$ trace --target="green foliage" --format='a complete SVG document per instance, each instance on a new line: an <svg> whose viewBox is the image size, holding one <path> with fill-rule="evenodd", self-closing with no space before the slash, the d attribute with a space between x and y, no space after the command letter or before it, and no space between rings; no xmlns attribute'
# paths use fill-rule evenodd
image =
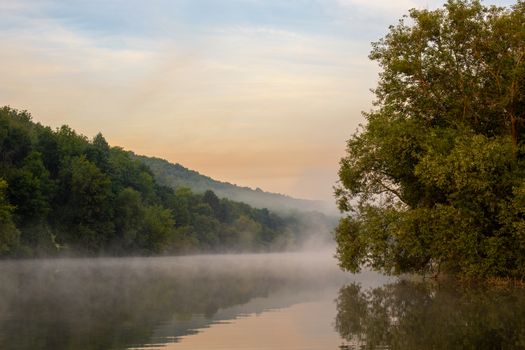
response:
<svg viewBox="0 0 525 350"><path fill-rule="evenodd" d="M110 178L106 175L94 164L82 156L71 158L70 167L71 173L66 175L68 177L67 182L70 186L68 189L67 199L62 209L63 215L63 219L68 237L66 239L74 244L89 250L97 250L101 248L112 235L114 231L112 219L113 215L112 210L112 195L110 187L111 182Z"/></svg>
<svg viewBox="0 0 525 350"><path fill-rule="evenodd" d="M7 184L4 180L0 178L0 254L3 254L12 250L18 245L19 233L13 222L12 217L12 212L13 208L8 202L5 195Z"/></svg>
<svg viewBox="0 0 525 350"><path fill-rule="evenodd" d="M40 153L33 151L26 156L18 168L14 168L7 172L10 184L9 189L9 193L11 201L16 208L15 215L20 218L32 217L36 219L46 215L50 208L48 201L53 189L53 185L49 177L49 173L43 164Z"/></svg>
<svg viewBox="0 0 525 350"><path fill-rule="evenodd" d="M126 188L117 195L115 203L115 220L116 236L123 249L129 249L133 247L135 241L136 241L144 214L144 209L141 196L139 192L131 188Z"/></svg>
<svg viewBox="0 0 525 350"><path fill-rule="evenodd" d="M171 211L158 205L145 207L143 215L143 222L139 232L139 243L146 251L155 252L160 252L171 242L174 237L175 231L175 222L172 217Z"/></svg>
<svg viewBox="0 0 525 350"><path fill-rule="evenodd" d="M364 115L369 122L350 138L347 145L347 157L342 158L336 195L340 209L350 214L341 221L336 233L339 259L343 268L356 272L363 264L388 273L436 273L444 271L474 277L502 276L525 277L523 234L524 206L522 194L524 173L525 115L525 3L520 1L510 9L483 6L477 1L450 0L439 10L410 10L410 25L403 19L381 40L373 45L371 59L378 61L382 69L376 91L376 109Z"/></svg>
<svg viewBox="0 0 525 350"><path fill-rule="evenodd" d="M186 188L173 189L159 184L148 166L120 148L110 146L100 133L90 140L66 126L53 130L32 121L29 113L3 107L0 112L0 255L37 256L63 253L100 254L150 254L232 250L267 250L277 246L283 248L282 242L292 234L298 237L305 227L299 226L299 216L279 217L265 209L256 209L245 204L219 198L212 190L197 194Z"/></svg>

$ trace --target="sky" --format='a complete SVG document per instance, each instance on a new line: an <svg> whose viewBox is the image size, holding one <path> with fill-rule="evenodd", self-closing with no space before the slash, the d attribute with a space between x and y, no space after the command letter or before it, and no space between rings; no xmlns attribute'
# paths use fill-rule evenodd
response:
<svg viewBox="0 0 525 350"><path fill-rule="evenodd" d="M90 138L101 132L111 145L176 162L219 180L303 198L331 201L340 159L344 154L345 142L364 120L360 112L372 109L373 94L369 91L376 85L379 68L367 58L373 42L385 35L390 24L394 24L411 8L435 9L443 2L434 0L116 0L0 0L0 104L31 112L34 120L54 128L66 124ZM483 3L506 6L516 2L508 0L491 0Z"/></svg>

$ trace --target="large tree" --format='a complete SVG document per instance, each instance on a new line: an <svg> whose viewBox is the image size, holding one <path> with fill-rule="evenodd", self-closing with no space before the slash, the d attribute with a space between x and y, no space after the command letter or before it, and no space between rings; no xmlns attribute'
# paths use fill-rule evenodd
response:
<svg viewBox="0 0 525 350"><path fill-rule="evenodd" d="M370 58L378 62L381 68L374 109L364 115L368 121L347 142L347 154L341 161L336 197L341 210L349 214L341 220L336 233L339 260L343 268L354 271L365 265L390 273L445 271L475 277L498 276L525 277L525 184L524 180L525 108L525 2L521 1L509 8L483 6L479 1L450 0L441 8L433 11L413 9L379 41L374 43Z"/></svg>

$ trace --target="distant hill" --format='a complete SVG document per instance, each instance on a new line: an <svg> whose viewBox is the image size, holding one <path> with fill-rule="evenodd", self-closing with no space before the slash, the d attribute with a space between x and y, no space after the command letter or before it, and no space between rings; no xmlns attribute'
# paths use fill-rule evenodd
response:
<svg viewBox="0 0 525 350"><path fill-rule="evenodd" d="M235 201L243 202L258 208L267 208L272 210L281 212L300 211L318 211L327 214L335 215L337 213L334 207L323 201L298 199L282 194L266 192L258 188L254 189L247 187L242 187L231 183L218 181L193 170L187 168L177 163L174 164L162 159L154 157L140 156L130 152L131 156L141 161L149 167L153 172L157 180L160 184L174 188L182 187L186 187L197 193L203 193L207 190L211 190L215 192L217 196L229 199Z"/></svg>

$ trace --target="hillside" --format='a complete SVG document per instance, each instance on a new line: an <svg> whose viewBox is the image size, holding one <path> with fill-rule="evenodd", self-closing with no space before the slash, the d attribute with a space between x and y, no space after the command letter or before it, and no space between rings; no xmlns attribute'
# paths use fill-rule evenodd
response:
<svg viewBox="0 0 525 350"><path fill-rule="evenodd" d="M311 238L311 233L326 240L330 238L329 232L335 225L320 214L313 213L278 215L266 209L257 209L243 203L217 197L213 191L208 190L203 193L195 193L186 188L173 189L158 182L149 167L120 148L110 146L100 133L91 140L66 126L54 130L33 121L29 112L2 107L0 111L0 256L21 256L25 257L78 254L83 255L140 255L230 251L266 251L297 247L302 242Z"/></svg>
<svg viewBox="0 0 525 350"><path fill-rule="evenodd" d="M279 212L302 211L317 211L326 214L336 215L335 208L331 208L328 203L321 201L298 199L285 195L281 194L266 192L259 188L255 189L247 187L242 187L231 183L218 181L193 170L187 168L177 163L173 164L163 159L138 155L130 152L131 157L139 160L148 166L153 172L157 181L162 185L174 188L186 187L197 193L203 193L208 190L212 190L217 196L235 201L243 202L258 208L267 208Z"/></svg>

